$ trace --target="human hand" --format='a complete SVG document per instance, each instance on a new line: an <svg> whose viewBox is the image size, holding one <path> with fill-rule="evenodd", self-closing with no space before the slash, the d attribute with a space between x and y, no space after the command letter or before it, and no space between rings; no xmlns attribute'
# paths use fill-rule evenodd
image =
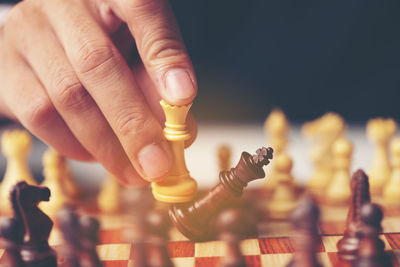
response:
<svg viewBox="0 0 400 267"><path fill-rule="evenodd" d="M20 122L35 135L66 156L78 160L96 160L125 183L136 185L141 185L160 177L168 171L172 162L172 153L163 135L161 125L165 119L159 103L161 97L171 104L182 105L190 103L195 96L197 89L195 74L169 3L165 0L26 0L16 5L10 12L5 24L0 30L0 80L4 82L0 87L0 113ZM196 131L195 122L189 114L188 125L193 137L187 144L193 141Z"/></svg>

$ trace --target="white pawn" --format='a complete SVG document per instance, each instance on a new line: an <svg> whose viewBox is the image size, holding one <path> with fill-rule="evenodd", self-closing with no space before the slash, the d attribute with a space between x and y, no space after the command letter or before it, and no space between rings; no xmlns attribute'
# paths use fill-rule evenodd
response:
<svg viewBox="0 0 400 267"><path fill-rule="evenodd" d="M376 195L380 195L386 182L388 181L391 174L391 169L388 150L388 147L390 140L395 133L397 128L396 122L392 119L375 118L368 121L367 126L367 134L370 139L376 144L376 148L373 159L372 166L368 174L369 174L370 180L369 178L371 194Z"/></svg>
<svg viewBox="0 0 400 267"><path fill-rule="evenodd" d="M122 191L121 188L122 188L121 184L117 181L116 177L110 174L109 174L99 193L97 200L98 207L101 212L106 213L117 213L122 210L121 209L122 205L121 196Z"/></svg>
<svg viewBox="0 0 400 267"><path fill-rule="evenodd" d="M32 139L29 133L24 130L14 130L10 131L5 131L2 136L2 151L7 159L7 165L5 175L0 187L0 209L2 213L11 214L11 208L9 200L9 194L12 187L19 181L24 181L31 185L36 185L37 183L34 179L29 168L27 159L32 145Z"/></svg>
<svg viewBox="0 0 400 267"><path fill-rule="evenodd" d="M66 164L65 158L52 148L49 148L44 154L42 159L44 180L42 186L45 186L49 188L51 192L51 196L49 202L40 202L40 208L51 217L55 218L54 217L59 210L66 204L71 204L75 202L78 190L72 181Z"/></svg>
<svg viewBox="0 0 400 267"><path fill-rule="evenodd" d="M392 141L390 146L392 157L392 171L390 179L386 184L383 191L383 198L385 203L389 206L400 206L400 137L398 137Z"/></svg>
<svg viewBox="0 0 400 267"><path fill-rule="evenodd" d="M217 153L218 159L219 171L228 171L231 167L231 157L232 151L230 146L226 145L222 145L218 147Z"/></svg>
<svg viewBox="0 0 400 267"><path fill-rule="evenodd" d="M273 166L276 182L275 190L272 197L268 203L269 217L273 219L285 219L289 217L293 209L296 207L297 201L296 187L293 176L291 174L293 164L292 159L287 155L281 152L274 160L274 164Z"/></svg>
<svg viewBox="0 0 400 267"><path fill-rule="evenodd" d="M350 180L350 169L351 165L353 148L351 143L345 138L341 138L336 140L332 147L333 163L334 171L331 183L327 186L326 196L327 202L337 205L343 205L348 203L350 199L351 195Z"/></svg>
<svg viewBox="0 0 400 267"><path fill-rule="evenodd" d="M289 123L284 113L281 109L274 109L269 115L266 120L264 124L264 130L267 135L267 145L273 147L274 151L274 155L277 155L285 151L288 141Z"/></svg>
<svg viewBox="0 0 400 267"><path fill-rule="evenodd" d="M289 123L285 115L281 109L273 109L265 121L264 126L264 131L267 136L267 145L273 147L274 151L274 155L275 157L285 151L288 141ZM276 176L274 172L274 167L269 175L269 179L267 179L264 185L266 191L270 191L274 190L277 182ZM273 165L275 161L273 161L272 164Z"/></svg>
<svg viewBox="0 0 400 267"><path fill-rule="evenodd" d="M80 191L78 187L72 177L67 161L65 157L56 152L59 158L59 164L60 174L62 178L62 180L63 190L65 194L71 201L71 202L75 202L79 199Z"/></svg>

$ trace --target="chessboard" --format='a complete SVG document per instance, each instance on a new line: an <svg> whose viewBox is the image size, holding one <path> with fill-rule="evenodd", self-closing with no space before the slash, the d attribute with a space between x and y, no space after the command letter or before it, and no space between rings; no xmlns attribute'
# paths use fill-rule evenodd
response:
<svg viewBox="0 0 400 267"><path fill-rule="evenodd" d="M191 163L201 162L201 170L193 172L198 181L204 182L204 177L214 177L209 186L203 183L195 197L198 201L190 202L187 210L174 206L170 210L171 228L167 237L162 233L156 242L146 240L154 229L136 228L136 235L142 233L141 246L146 246L146 252L161 243L164 254L165 242L169 258L175 266L218 266L231 251L233 242L236 251L238 244L248 266L286 266L303 247L315 253L323 266L351 266L339 258L337 244L345 232L349 206L361 213L362 206L369 201L361 190L377 188L376 178L370 188L367 177L362 184L356 179L351 178L351 165L352 143L343 136L343 122L336 126L338 134L331 137L331 129L325 132L326 126L333 126L330 119L338 117L328 113L324 118L312 123L308 134L326 136L328 144L314 144L313 155L315 172L305 187L301 181L291 175L293 160L283 150L287 141L287 136L278 136L271 141L274 145L273 165L263 169L272 157L272 149L263 147L250 154L244 151L237 162L229 144L238 144L233 141L217 149L217 158L204 156L199 160L189 158ZM111 173L99 190L91 196L85 188L75 185L64 158L50 147L42 156L44 181L40 185L50 187L53 200L39 207L54 220L54 224L48 243L57 253L58 266L67 266L66 258L66 246L80 249L83 243L71 245L68 235L86 235L84 226L66 230L54 214L66 204L72 204L77 207L80 215L89 215L97 218L100 224L99 238L90 236L90 252L94 254L95 248L103 266L135 266L138 244L135 238L135 220L143 223L144 213L153 211L151 207L143 208L149 203L166 212L171 205L159 200L153 183L152 189L132 202L128 188L121 186ZM14 164L8 164L2 183L2 212L11 211L7 204L9 198L6 190L22 177L32 184L33 178L26 160L31 137L23 131L17 130L3 134L3 148L8 162L19 162L23 168L13 168ZM384 214L382 228L362 222L363 228L356 234L370 235L374 229L374 244L383 244L395 267L400 265L400 208L387 208L388 200L400 201L394 193L389 198L379 199L375 191L371 201L382 205ZM216 214L232 204L244 205L242 211L249 207L254 208L257 219L247 225L251 212L243 216L243 224L234 227L250 227L249 232L257 234L251 236L233 232L235 228L230 228L238 219L232 223L212 224ZM305 213L295 221L305 222L298 226L289 215L299 202L301 195L314 195L322 216L310 216L319 212L313 203L315 213ZM388 188L390 193L397 192L400 170L400 137L391 142L390 152L395 156L392 184ZM388 141L394 133L391 120L371 120L368 128L373 134L384 133ZM0 242L0 266L7 266L10 248L16 248L14 244ZM297 166L304 166L306 149L302 148L294 158ZM221 171L217 181L217 172L203 167L208 165L203 158L215 161ZM204 242L191 242L208 234L217 231L219 236ZM21 200L14 195L13 204L14 214L16 206L21 212L32 211L22 209ZM44 227L31 217L24 220L25 225L32 221L36 230ZM380 167L389 165L388 157L382 157L376 161ZM302 238L293 238L299 231L293 228L305 226ZM248 137L249 142L263 143L256 138ZM353 223L361 223L361 219L353 215ZM322 187L320 183L322 177L329 184ZM350 179L360 186L350 188ZM308 240L306 234L313 239L305 244L297 241ZM170 220L163 217L158 226ZM245 190L247 183L259 179ZM5 240L8 232L0 229ZM375 211L373 219L382 217ZM371 154L358 149L364 156ZM146 259L154 258L147 252ZM381 245L378 253L384 254ZM252 135L239 134L241 138ZM355 161L356 168L363 167ZM381 149L389 153L387 146ZM336 163L328 166L320 163ZM284 214L285 220L277 220ZM320 166L327 168L322 173ZM41 201L46 201L46 197L41 196ZM243 189L245 194L239 198ZM387 179L392 174L386 173ZM383 243L377 238L378 234ZM84 176L97 176L93 174ZM183 234L192 238L188 239Z"/></svg>
<svg viewBox="0 0 400 267"><path fill-rule="evenodd" d="M270 220L265 214L257 224L258 235L254 238L246 239L241 242L240 246L248 266L285 266L290 260L294 251L293 243L291 239L291 224L286 220ZM131 215L123 213L115 214L102 214L90 207L83 207L83 212L94 216L99 219L101 225L100 236L100 242L97 247L98 254L105 267L123 267L133 266L134 259L132 245L126 238L126 233L130 226ZM202 266L207 267L218 266L219 261L225 254L225 246L223 241L194 242L190 241L173 226L169 233L168 251L174 265L178 267ZM336 244L341 238L344 231L347 207L320 205L321 215L319 226L319 248L317 254L321 264L326 267L333 266L352 266L348 263L338 259ZM383 231L379 237L385 242L385 248L393 257L393 266L400 266L400 209L385 210L385 215L382 223ZM258 203L258 208L262 210L263 203L267 203L269 195L265 190L261 189L247 189L243 199ZM64 241L56 221L48 242L58 252ZM4 266L7 257L4 253L4 249L0 249L0 266ZM63 266L63 260L60 256L58 260L59 266ZM372 200L379 203L379 199Z"/></svg>

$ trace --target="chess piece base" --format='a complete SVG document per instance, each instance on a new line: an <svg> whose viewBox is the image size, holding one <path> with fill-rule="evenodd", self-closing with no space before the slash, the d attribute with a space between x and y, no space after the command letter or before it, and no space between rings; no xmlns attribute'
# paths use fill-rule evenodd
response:
<svg viewBox="0 0 400 267"><path fill-rule="evenodd" d="M152 192L155 198L156 199L163 202L174 203L181 203L191 201L195 197L197 189L197 182L192 178L188 177L183 180L177 176L176 179L170 179L167 181L160 182L156 182L152 183ZM173 180L179 181L179 183L174 183Z"/></svg>
<svg viewBox="0 0 400 267"><path fill-rule="evenodd" d="M24 246L20 252L22 259L27 267L57 267L57 259L56 252L50 248L47 244L43 244L43 246L34 247L28 246Z"/></svg>
<svg viewBox="0 0 400 267"><path fill-rule="evenodd" d="M353 237L342 237L337 244L338 251L338 255L341 260L348 261L354 261L357 257L357 252L359 245L360 241L359 238Z"/></svg>
<svg viewBox="0 0 400 267"><path fill-rule="evenodd" d="M183 212L187 209L183 208L177 208L174 204L169 210L169 216L171 220L173 223L181 233L189 239L191 240L200 241L206 241L211 240L211 237L208 235L207 231L207 227L201 224L201 222L197 222L202 225L195 225L194 227L190 227L190 225L185 224L185 222L184 218L188 216Z"/></svg>

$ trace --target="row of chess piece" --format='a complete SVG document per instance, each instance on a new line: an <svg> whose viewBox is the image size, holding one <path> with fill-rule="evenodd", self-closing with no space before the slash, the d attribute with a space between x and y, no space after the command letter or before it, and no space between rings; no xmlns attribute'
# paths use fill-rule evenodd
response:
<svg viewBox="0 0 400 267"><path fill-rule="evenodd" d="M346 126L344 119L338 114L330 112L312 121L305 123L302 127L303 135L313 141L310 153L314 168L307 185L307 189L317 196L324 198L325 202L336 205L346 205L349 201L351 196L350 185L350 170L352 161L353 145L345 136ZM398 127L394 119L375 118L368 121L366 127L366 133L368 137L375 145L375 150L371 167L368 173L370 178L371 194L383 199L384 206L400 207L400 137L393 138ZM285 151L288 143L289 121L281 109L275 109L270 113L265 122L264 128L267 136L267 142L274 148L275 156L275 163L281 161L279 157L289 158ZM276 189L276 185L282 181L282 171L274 167L266 184L267 190ZM287 173L291 167L288 159L281 159L287 162L286 167ZM282 182L287 185L287 180ZM287 187L286 191L291 189Z"/></svg>
<svg viewBox="0 0 400 267"><path fill-rule="evenodd" d="M361 169L352 175L351 182L351 201L349 207L344 235L337 243L339 258L355 267L371 266L375 267L382 266L393 267L393 255L385 250L383 241L379 238L382 228L383 213L380 206L371 202L369 187L369 178ZM241 240L257 236L257 225L260 218L260 210L256 209L253 203L237 198L228 205L222 205L216 204L215 208L218 212L214 213L215 217L207 223L208 234L212 231L214 236L225 243L225 254L218 264L224 267L247 267L245 258L241 253L240 244ZM287 265L288 267L299 266L318 267L322 266L317 257L321 240L319 234L319 222L320 212L317 203L311 195L306 193L292 211L289 217L292 227L292 237L294 252L291 260ZM166 217L151 215L155 218L140 219L144 216L136 216L140 226L151 225L150 220L158 221L161 225L161 221L169 221ZM136 250L141 255L134 255L139 259L144 260L144 250L143 235L140 239L136 239ZM168 266L173 266L167 255L166 249L164 246L162 262L168 262ZM201 236L195 236L195 231L185 235L193 240L202 240ZM203 218L207 221L207 217L200 216L201 212L195 214L189 222ZM213 188L206 196L201 198L197 203L203 202L213 193ZM185 210L193 210L194 205L190 204ZM167 235L159 244L165 245ZM172 206L169 212L174 212L177 206ZM164 224L164 235L165 233L168 226ZM180 203L181 212L185 206ZM200 203L199 209L204 209ZM203 225L199 222L196 226ZM138 232L146 232L145 229ZM141 208L146 210L147 206Z"/></svg>
<svg viewBox="0 0 400 267"><path fill-rule="evenodd" d="M370 202L369 198L368 178L361 169L352 176L352 204L349 209L344 236L337 244L339 257L342 261L346 261L354 267L378 267L382 266L389 267L393 266L393 255L387 253L384 248L384 242L378 237L382 230L381 223L383 216L382 210L379 205ZM294 247L294 253L292 259L286 267L302 266L315 267L323 267L316 256L318 250L320 239L318 232L319 211L318 207L311 197L305 197L296 208L293 212L290 219L292 224L293 230L292 236Z"/></svg>
<svg viewBox="0 0 400 267"><path fill-rule="evenodd" d="M0 200L2 204L0 210L1 214L11 214L11 208L8 199L9 193L14 184L18 181L24 181L32 185L38 185L37 181L32 174L28 162L28 158L32 145L32 137L26 130L18 129L5 131L1 137L2 151L7 160L7 165L4 177L0 185ZM44 180L41 185L49 188L54 196L50 201L41 203L41 207L52 217L66 204L77 205L82 193L79 187L76 183L69 169L66 158L53 149L49 147L44 154L42 159ZM106 213L116 213L120 211L123 204L121 197L122 187L115 177L109 174L105 182L101 187L98 197L97 205L100 211Z"/></svg>
<svg viewBox="0 0 400 267"><path fill-rule="evenodd" d="M32 137L26 130L18 129L13 130L8 130L3 133L1 139L2 151L7 160L6 170L2 181L0 185L0 200L2 204L0 207L1 214L11 214L11 206L8 200L10 190L11 190L17 181L24 181L31 185L38 185L37 181L32 175L28 161L28 157L32 146ZM74 181L69 170L66 159L55 150L49 148L44 154L42 159L44 180L41 185L50 188L55 197L49 202L42 204L48 214L55 214L65 203L75 203L79 194L79 190Z"/></svg>
<svg viewBox="0 0 400 267"><path fill-rule="evenodd" d="M41 202L50 200L51 191L46 187L42 187L30 185L23 181L13 185L10 194L10 199L13 217L3 218L0 224L0 231L2 246L6 250L2 256L2 260L8 267L53 267L57 266L57 254L49 245L48 240L53 227L53 221L37 206ZM100 225L96 218L86 215L79 216L73 206L66 206L58 212L57 221L65 242L61 249L64 266L70 267L89 266L102 266L96 251L96 246L99 240L99 233Z"/></svg>
<svg viewBox="0 0 400 267"><path fill-rule="evenodd" d="M238 203L243 190L250 181L266 177L262 166L269 164L273 152L271 148L259 148L254 156L244 151L236 167L229 171L220 173L220 182L205 195L197 201L174 205L169 210L169 220L166 210L160 213L145 204L149 202L139 194L136 206L131 206L133 226L128 232L127 236L132 244L135 258L134 262L135 266L173 266L167 251L168 231L171 219L183 234L192 240L198 240L208 238L219 232L222 240L228 241L228 253L227 260L233 261L240 252L239 241L244 229L254 230L256 221L249 221L245 211L230 210L221 212L226 209L233 203ZM50 188L30 185L23 180L12 187L9 198L14 217L3 220L0 226L0 232L6 252L6 259L11 267L50 267L57 266L57 255L49 245L48 241L54 222L37 206L42 202L49 201L51 194ZM96 253L96 246L99 241L99 224L97 220L91 217L83 216L79 217L73 208L68 206L60 210L56 218L63 235L65 243L62 247L62 256L66 266L101 266L100 260ZM244 262L242 258L240 264Z"/></svg>
<svg viewBox="0 0 400 267"><path fill-rule="evenodd" d="M103 265L97 253L96 247L99 242L100 223L96 218L85 214L80 215L73 205L64 205L57 213L55 217L58 229L61 230L63 241L58 250L59 256L49 245L48 240L53 227L53 220L39 208L37 204L48 202L52 195L48 188L30 185L23 181L13 186L10 193L10 199L13 217L3 218L0 223L1 244L5 251L2 257L2 262L8 267L55 267L60 264L64 267L102 267ZM166 210L158 209L153 209L148 205L143 205L143 201L138 201L132 212L132 226L126 230L126 242L132 242L134 263L134 267L144 267L148 266L169 267L173 265L168 255L167 247L168 233L170 225Z"/></svg>
<svg viewBox="0 0 400 267"><path fill-rule="evenodd" d="M383 213L380 206L371 202L369 178L362 170L358 170L353 175L351 179L351 199L347 217L345 230L343 238L338 241L337 245L339 258L345 261L353 262L353 266L392 266L393 256L387 253L384 249L384 242L379 238L379 234L383 231L381 224L383 217Z"/></svg>
<svg viewBox="0 0 400 267"><path fill-rule="evenodd" d="M287 266L308 266L312 267L322 266L318 261L316 255L320 240L318 233L319 217L319 210L313 197L321 204L325 204L318 195L316 196L310 192L306 192L306 195L299 204L295 198L305 193L298 190L290 173L292 164L291 160L284 152L275 156L272 169L266 181L266 188L274 191L267 205L269 213L268 217L274 219L289 219L293 226L294 257ZM343 238L338 241L337 245L339 258L350 263L355 267L370 266L392 266L392 255L384 251L384 243L378 236L383 230L381 224L383 217L383 213L380 206L371 202L370 179L364 171L358 170L350 177L343 175L343 179L348 179L349 194L348 205L349 209ZM230 154L228 145L220 148L219 153L220 167L228 168L228 164L223 164ZM348 143L340 139L334 143L335 150L342 150ZM276 180L273 188L269 189L271 178ZM270 208L275 204L275 209Z"/></svg>

